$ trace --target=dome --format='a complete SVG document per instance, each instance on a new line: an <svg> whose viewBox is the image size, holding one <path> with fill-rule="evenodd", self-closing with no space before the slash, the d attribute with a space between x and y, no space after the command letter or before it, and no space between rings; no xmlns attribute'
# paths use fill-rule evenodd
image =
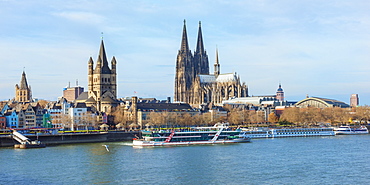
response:
<svg viewBox="0 0 370 185"><path fill-rule="evenodd" d="M279 92L283 92L283 89L281 88L281 84L279 84L279 88L276 90Z"/></svg>

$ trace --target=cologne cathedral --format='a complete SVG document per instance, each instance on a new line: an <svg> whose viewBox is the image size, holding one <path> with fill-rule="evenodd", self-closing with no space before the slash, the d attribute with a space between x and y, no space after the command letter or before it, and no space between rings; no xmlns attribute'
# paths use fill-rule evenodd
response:
<svg viewBox="0 0 370 185"><path fill-rule="evenodd" d="M176 67L174 102L185 102L190 104L194 107L200 107L203 105L211 104L216 105L222 105L222 101L230 98L247 97L248 95L248 88L246 84L240 82L240 77L235 73L220 73L220 65L218 57L218 52L216 49L216 58L214 66L214 73L210 75L209 68L209 64L207 52L204 48L201 26L201 23L199 22L198 36L196 48L194 54L190 51L187 37L186 24L184 19L184 23L180 50L178 51Z"/></svg>

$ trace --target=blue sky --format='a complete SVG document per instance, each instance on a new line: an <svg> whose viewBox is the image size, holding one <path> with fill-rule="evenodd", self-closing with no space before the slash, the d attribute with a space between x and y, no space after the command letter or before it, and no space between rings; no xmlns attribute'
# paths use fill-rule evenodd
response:
<svg viewBox="0 0 370 185"><path fill-rule="evenodd" d="M51 100L55 100L62 95L62 89L70 83L75 86L76 78L87 91L87 63L90 56L96 61L102 33L109 62L114 55L117 59L118 79L118 97L127 97L135 95L142 97L155 97L162 100L168 96L173 97L176 56L179 51L184 18L186 23L190 48L194 52L197 38L198 22L202 22L203 37L212 73L216 47L218 47L222 73L237 72L241 78L249 87L249 95L268 95L275 94L280 81L287 100L302 100L308 95L335 99L349 103L350 94L359 94L361 105L370 105L370 1L358 0L347 1L325 0L294 1L258 0L254 1L236 0L231 1L215 0L158 1L140 0L110 1L75 0L51 1L24 1L0 0L0 35L1 67L0 100L13 99L15 92L15 84L19 83L24 67L35 98Z"/></svg>

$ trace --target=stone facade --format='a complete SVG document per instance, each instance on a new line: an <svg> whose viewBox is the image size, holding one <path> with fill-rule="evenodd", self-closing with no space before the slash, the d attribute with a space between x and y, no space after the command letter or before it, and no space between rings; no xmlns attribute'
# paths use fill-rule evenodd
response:
<svg viewBox="0 0 370 185"><path fill-rule="evenodd" d="M196 50L193 55L189 47L186 28L186 22L184 22L182 38L180 51L178 51L176 67L175 85L174 102L183 102L191 104L194 107L198 107L208 104L212 102L215 105L221 105L223 100L226 100L233 97L248 97L248 89L245 83L241 83L240 78L236 73L232 73L220 74L220 65L218 57L218 52L216 49L216 60L214 66L214 74L209 74L209 68L208 55L204 48L201 26L201 23L199 22L198 36Z"/></svg>

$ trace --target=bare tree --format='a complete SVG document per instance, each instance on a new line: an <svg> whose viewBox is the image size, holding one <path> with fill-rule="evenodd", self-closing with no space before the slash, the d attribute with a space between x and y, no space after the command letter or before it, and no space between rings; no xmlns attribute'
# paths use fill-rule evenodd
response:
<svg viewBox="0 0 370 185"><path fill-rule="evenodd" d="M299 118L300 112L299 108L295 107L288 107L290 108L286 108L280 118L280 121L285 121L296 124L297 125L300 121L300 116Z"/></svg>
<svg viewBox="0 0 370 185"><path fill-rule="evenodd" d="M61 124L63 128L68 128L73 131L74 131L74 127L75 127L73 123L73 121L69 115L64 114L63 113L60 117Z"/></svg>
<svg viewBox="0 0 370 185"><path fill-rule="evenodd" d="M156 112L151 112L147 115L147 119L148 121L149 122L155 126L161 127L164 123L164 119L162 115L160 114L162 113Z"/></svg>
<svg viewBox="0 0 370 185"><path fill-rule="evenodd" d="M235 125L242 124L244 120L243 121L244 116L242 115L242 111L237 109L233 109L229 112L228 117L228 122Z"/></svg>
<svg viewBox="0 0 370 185"><path fill-rule="evenodd" d="M353 118L354 119L358 120L360 124L365 124L363 123L367 124L367 123L370 119L370 107L366 105L367 106L363 106L355 107L354 110L355 115L354 113Z"/></svg>
<svg viewBox="0 0 370 185"><path fill-rule="evenodd" d="M115 111L111 114L114 116L114 122L117 126L117 124L122 124L124 128L125 131L128 127L128 115L126 114L125 113L124 107L122 106L118 106L120 107L117 107Z"/></svg>

